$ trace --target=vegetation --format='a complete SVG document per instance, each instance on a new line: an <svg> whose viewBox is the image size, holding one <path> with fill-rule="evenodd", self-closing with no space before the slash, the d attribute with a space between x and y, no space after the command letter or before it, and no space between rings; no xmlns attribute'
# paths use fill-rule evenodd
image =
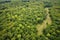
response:
<svg viewBox="0 0 60 40"><path fill-rule="evenodd" d="M50 12L48 13L50 13L50 17L51 17L53 23L51 24L53 25L51 25L44 30L44 34L48 39L53 40L60 40L60 5L57 4L60 2L56 2L60 0L58 0L57 1L52 3L54 4L53 7L50 8Z"/></svg>
<svg viewBox="0 0 60 40"><path fill-rule="evenodd" d="M48 0L16 0L18 1L13 0L5 1L7 0L3 1L0 1L1 5L0 3L0 40L60 40L60 4L59 6L60 2L59 3L60 0L56 0L56 3L55 0L50 0L52 1ZM45 24L47 24L47 28L45 30L44 28L42 32L44 32L40 35L37 35L38 29L37 31L36 25L41 24L43 25L45 23L43 23L46 18L47 18L47 14L45 8L48 8L49 10L50 17L52 21L51 25L48 25L48 23ZM41 29L40 26L39 29Z"/></svg>

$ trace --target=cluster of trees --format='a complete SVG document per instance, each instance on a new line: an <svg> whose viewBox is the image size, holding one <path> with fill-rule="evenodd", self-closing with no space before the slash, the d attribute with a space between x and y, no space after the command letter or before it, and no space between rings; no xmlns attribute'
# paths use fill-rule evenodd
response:
<svg viewBox="0 0 60 40"><path fill-rule="evenodd" d="M55 1L51 3L55 4L53 5L54 6L50 8L50 13L49 11L50 15L50 16L52 20L52 25L49 26L43 31L45 36L46 37L50 40L60 40L60 5L57 4L59 3L60 4L59 2L57 2L59 0L56 0L56 2ZM53 1L54 0L52 0L52 1Z"/></svg>
<svg viewBox="0 0 60 40"><path fill-rule="evenodd" d="M32 0L34 1L30 0L32 1L28 0L21 0L23 1L16 0L18 1L11 0L11 2L9 3L0 4L0 40L60 40L60 5L57 4L56 3L56 2L59 3L58 0L55 2L55 0L50 0L52 1L46 0L41 0L43 1L39 0L38 1L40 2L37 2L37 0ZM36 25L42 23L44 19L45 19L47 14L45 13L44 8L45 7L49 7L50 9L50 13L49 11L50 15L50 16L52 20L52 25L48 25L48 26L45 30L44 28L43 34L39 36L40 35L37 35ZM56 6L54 5L56 4Z"/></svg>
<svg viewBox="0 0 60 40"><path fill-rule="evenodd" d="M38 40L36 39L40 40L40 36L37 35L36 25L40 23L43 23L41 22L45 19L46 15L44 12L44 8L42 3L35 2L33 3L24 3L24 2L20 4L18 1L18 5L16 2L12 2L10 3L0 4L1 9L0 7L0 14L1 12L0 17L0 40Z"/></svg>
<svg viewBox="0 0 60 40"><path fill-rule="evenodd" d="M51 9L51 19L52 19L52 22L53 22L52 25L47 27L43 32L44 32L45 37L47 37L49 40L60 40L60 19L59 19L60 18L60 13L57 12L59 10L55 10L55 7L53 11L53 8ZM54 10L55 10L55 11Z"/></svg>

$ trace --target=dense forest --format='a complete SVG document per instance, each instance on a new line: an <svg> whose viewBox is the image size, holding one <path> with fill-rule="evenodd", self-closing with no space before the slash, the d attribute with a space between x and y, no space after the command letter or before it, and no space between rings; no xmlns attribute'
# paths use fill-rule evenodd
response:
<svg viewBox="0 0 60 40"><path fill-rule="evenodd" d="M0 0L0 40L60 40L60 0Z"/></svg>

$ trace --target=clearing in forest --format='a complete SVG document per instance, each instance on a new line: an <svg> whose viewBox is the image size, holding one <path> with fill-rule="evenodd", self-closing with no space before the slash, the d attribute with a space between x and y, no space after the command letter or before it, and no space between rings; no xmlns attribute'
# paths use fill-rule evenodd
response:
<svg viewBox="0 0 60 40"><path fill-rule="evenodd" d="M47 17L46 18L43 22L42 24L38 24L37 27L38 33L36 34L40 35L44 32L42 31L47 27L47 23L49 25L51 25L52 21L50 17L49 10L49 8L45 8L46 14L47 12Z"/></svg>

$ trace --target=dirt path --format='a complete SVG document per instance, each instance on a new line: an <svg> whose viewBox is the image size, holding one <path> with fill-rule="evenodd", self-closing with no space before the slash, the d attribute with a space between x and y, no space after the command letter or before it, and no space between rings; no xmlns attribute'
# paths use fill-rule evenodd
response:
<svg viewBox="0 0 60 40"><path fill-rule="evenodd" d="M50 17L49 14L49 9L47 8L45 8L46 14L47 12L47 17L46 18L43 22L42 24L38 24L37 27L38 33L36 34L40 35L44 32L41 32L47 27L47 23L49 25L51 25L52 22Z"/></svg>

